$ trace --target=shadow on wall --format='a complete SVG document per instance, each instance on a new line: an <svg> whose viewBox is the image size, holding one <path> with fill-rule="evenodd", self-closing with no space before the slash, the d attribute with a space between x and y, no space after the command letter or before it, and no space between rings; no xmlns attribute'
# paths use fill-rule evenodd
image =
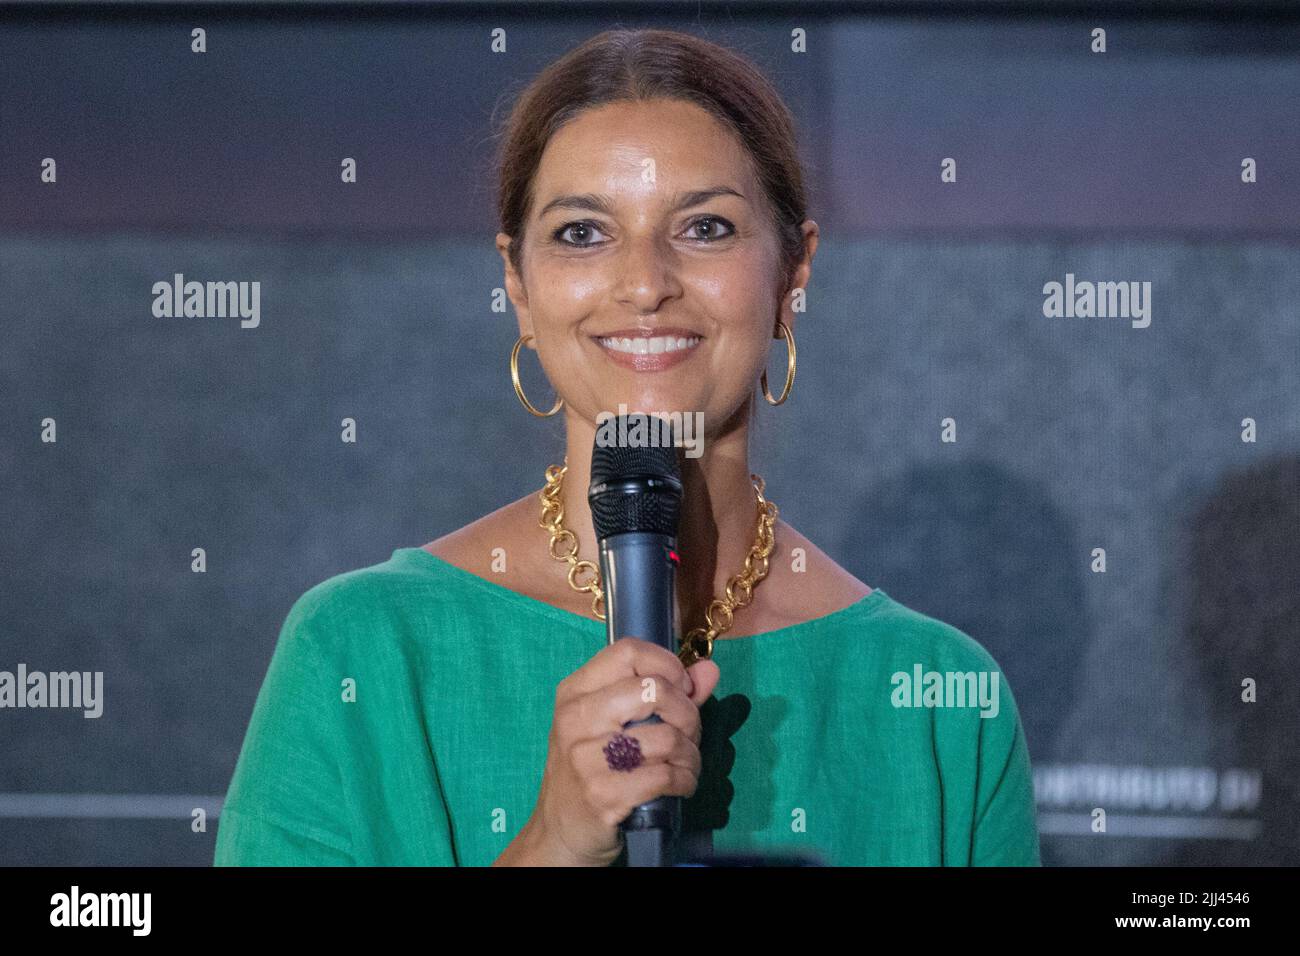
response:
<svg viewBox="0 0 1300 956"><path fill-rule="evenodd" d="M1300 865L1300 677L1297 673L1297 655L1300 651L1300 456L1276 459L1222 480L1214 492L1192 507L1181 529L1176 568L1167 586L1168 607L1178 609L1188 669L1202 695L1200 703L1212 733L1211 765L1220 771L1235 767L1260 772L1262 786L1253 816L1261 823L1255 840L1186 841L1169 847L1158 862L1165 864ZM1254 682L1256 702L1243 701L1244 681Z"/></svg>
<svg viewBox="0 0 1300 956"><path fill-rule="evenodd" d="M977 462L956 470L946 467L913 469L872 489L841 544L845 567L873 587L877 581L898 601L956 626L980 642L999 663L1015 695L1033 761L1052 760L1058 731L1068 719L1077 694L1086 644L1092 632L1084 611L1086 603L1075 556L1080 553L1072 528L1038 486L1012 477L1001 467Z"/></svg>
<svg viewBox="0 0 1300 956"><path fill-rule="evenodd" d="M1221 792L1205 815L1259 820L1254 839L1150 839L1138 854L1145 863L1160 865L1295 865L1300 862L1300 683L1295 660L1300 650L1300 458L1287 457L1223 479L1213 493L1186 506L1161 573L1165 578L1160 603L1171 625L1158 631L1177 643L1166 650L1179 672L1165 675L1178 691L1199 696L1187 706L1188 732L1205 733L1205 764L1223 783L1225 771L1259 772L1263 783L1258 805L1234 813L1220 806ZM931 468L913 470L873 489L840 544L845 566L869 584L887 580L890 595L977 638L999 663L1015 692L1034 764L1072 759L1058 748L1080 691L1085 652L1093 634L1075 557L1082 548L1069 524L1042 491L994 466L979 463L963 469ZM1255 681L1257 702L1243 702L1243 680ZM1068 862L1043 841L1043 863Z"/></svg>

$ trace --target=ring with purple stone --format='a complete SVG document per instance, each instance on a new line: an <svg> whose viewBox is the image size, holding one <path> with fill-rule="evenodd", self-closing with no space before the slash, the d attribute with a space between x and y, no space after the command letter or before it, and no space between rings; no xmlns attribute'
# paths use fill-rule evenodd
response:
<svg viewBox="0 0 1300 956"><path fill-rule="evenodd" d="M638 739L619 733L615 734L603 750L608 764L612 770L629 772L642 765L643 757Z"/></svg>

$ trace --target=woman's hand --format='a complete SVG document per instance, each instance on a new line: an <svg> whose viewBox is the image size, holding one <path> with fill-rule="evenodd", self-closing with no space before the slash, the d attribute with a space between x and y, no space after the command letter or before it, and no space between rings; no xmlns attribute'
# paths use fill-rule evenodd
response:
<svg viewBox="0 0 1300 956"><path fill-rule="evenodd" d="M657 645L632 637L625 637L605 647L558 685L545 769L537 803L527 824L495 865L610 865L623 849L619 824L639 805L661 796L691 796L696 790L701 765L699 708L715 689L721 673L712 660L696 662L688 671L675 654ZM630 721L643 719L656 712L663 722L632 727L625 732L639 742L644 763L629 772L610 769L603 751L608 741Z"/></svg>

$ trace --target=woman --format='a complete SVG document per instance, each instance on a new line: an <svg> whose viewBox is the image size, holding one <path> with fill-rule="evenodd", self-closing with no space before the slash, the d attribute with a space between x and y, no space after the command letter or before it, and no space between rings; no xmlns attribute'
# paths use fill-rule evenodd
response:
<svg viewBox="0 0 1300 956"><path fill-rule="evenodd" d="M971 674L998 689L996 663L974 640L858 581L784 521L751 476L747 441L759 380L766 400L780 405L793 388L796 300L808 283L819 230L807 213L792 120L774 90L749 62L716 45L681 33L647 30L602 33L552 65L523 93L508 122L501 160L499 249L520 332L511 357L515 389L533 414L564 414L566 467L548 469L545 486L422 548L400 548L385 563L336 576L307 591L291 609L257 703L220 822L217 864L607 865L626 861L618 825L633 807L661 795L683 795L683 845L692 857L735 850L801 855L832 864L1038 864L1028 752L1014 702L1005 691L995 707L942 707L901 686L915 673ZM707 631L679 656L631 636L605 646L598 576L584 562L598 552L585 492L597 420L624 405L633 411L702 413L703 455L683 458L678 597L683 628ZM546 413L521 390L517 364L524 345L535 352L558 397ZM773 339L786 340L788 371L779 396L768 389L764 370ZM664 722L621 730L655 712ZM654 679L657 700L642 699L646 677Z"/></svg>

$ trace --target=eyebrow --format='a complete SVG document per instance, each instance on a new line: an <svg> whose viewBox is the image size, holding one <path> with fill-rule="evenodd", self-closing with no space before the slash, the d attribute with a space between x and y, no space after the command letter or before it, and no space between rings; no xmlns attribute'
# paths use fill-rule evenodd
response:
<svg viewBox="0 0 1300 956"><path fill-rule="evenodd" d="M538 219L554 208L567 208L593 211L607 215L613 215L614 200L606 194L588 193L560 196L546 204L538 213ZM669 212L675 212L704 203L718 196L727 195L735 196L743 200L744 196L736 190L727 186L716 186L705 189L691 191L680 195Z"/></svg>

